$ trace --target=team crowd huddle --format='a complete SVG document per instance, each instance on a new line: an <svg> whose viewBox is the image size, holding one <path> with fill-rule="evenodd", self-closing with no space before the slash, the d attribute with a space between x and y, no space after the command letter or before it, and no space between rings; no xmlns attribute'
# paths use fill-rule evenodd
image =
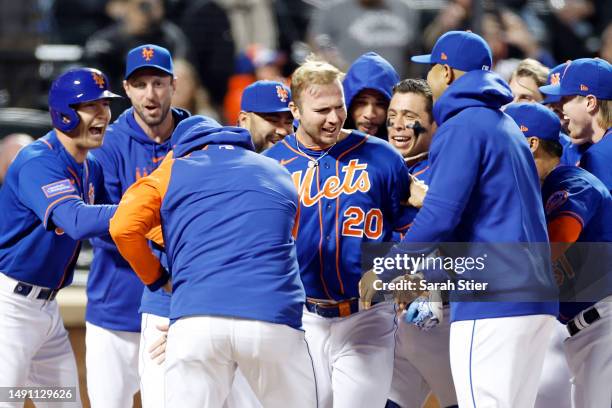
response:
<svg viewBox="0 0 612 408"><path fill-rule="evenodd" d="M490 45L470 31L448 31L438 38L429 55L412 56L412 63L431 65L426 79L401 78L391 63L372 51L359 56L346 72L312 55L291 74L290 84L262 79L244 88L235 127L170 105L177 82L171 53L157 44L142 44L127 53L123 87L131 106L111 123L111 105L116 98L104 73L94 68L72 68L55 79L48 94L53 130L20 150L8 169L0 194L0 353L0 387L79 387L76 362L55 296L71 283L82 240L90 240L94 254L87 284L86 337L87 392L92 407L130 408L135 393L140 390L143 407L219 407L420 408L432 393L442 407L608 408L612 404L612 246L612 163L612 65L602 58L579 58L550 69L533 59L522 60L507 82L494 72ZM447 242L459 243L473 256L479 244L492 244L468 277L488 289L487 297L472 301L455 297L454 291L425 290L427 282L455 282L463 271L436 268L402 271L391 277L362 265L365 244L390 243L386 256L453 257L440 248ZM537 246L545 251L517 253L498 244ZM402 287L416 290L381 291L380 279ZM81 407L78 391L75 399L50 405ZM6 400L0 407L20 407L24 402Z"/></svg>

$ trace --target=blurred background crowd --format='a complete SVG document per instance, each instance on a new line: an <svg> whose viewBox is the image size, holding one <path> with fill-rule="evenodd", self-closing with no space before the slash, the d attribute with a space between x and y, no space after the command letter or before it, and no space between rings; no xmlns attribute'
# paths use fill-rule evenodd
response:
<svg viewBox="0 0 612 408"><path fill-rule="evenodd" d="M114 92L123 93L121 85L127 50L144 43L155 43L168 48L176 59L177 91L173 105L186 108L192 112L211 116L227 124L235 124L239 110L240 96L244 87L258 79L286 79L311 51L318 52L342 69L346 69L356 57L367 51L375 51L391 62L402 77L421 76L426 68L409 63L410 55L429 52L440 34L453 29L468 29L483 35L493 50L496 71L507 79L520 60L530 57L550 67L569 59L598 56L612 61L612 0L84 0L0 0L0 137L20 130L38 137L37 129L48 123L46 98L50 83L61 71L74 66L98 67L110 76ZM128 99L113 107L115 116L128 106Z"/></svg>

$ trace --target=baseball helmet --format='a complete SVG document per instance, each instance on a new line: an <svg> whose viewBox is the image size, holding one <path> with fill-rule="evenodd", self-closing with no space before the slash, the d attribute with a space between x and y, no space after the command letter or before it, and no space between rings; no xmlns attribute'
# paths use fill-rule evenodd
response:
<svg viewBox="0 0 612 408"><path fill-rule="evenodd" d="M91 68L70 69L58 77L52 84L49 92L48 103L53 126L63 132L70 132L78 126L80 119L74 107L77 104L99 100L101 99L120 98L120 96L110 92L108 79L101 71Z"/></svg>

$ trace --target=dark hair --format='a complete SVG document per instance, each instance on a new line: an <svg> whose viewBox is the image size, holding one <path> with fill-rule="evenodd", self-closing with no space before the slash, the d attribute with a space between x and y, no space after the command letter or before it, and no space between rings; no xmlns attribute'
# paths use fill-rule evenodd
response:
<svg viewBox="0 0 612 408"><path fill-rule="evenodd" d="M556 157L561 157L563 152L563 147L559 141L553 140L539 139L539 143L544 152L545 152L550 155Z"/></svg>
<svg viewBox="0 0 612 408"><path fill-rule="evenodd" d="M346 106L347 110L347 117L345 121L344 128L347 129L356 129L356 124L353 118L353 103L356 97L363 91L367 89L371 89L375 91L380 93L384 97L388 104L391 101L379 91L373 88L363 88L356 94L350 102L350 105ZM382 139L388 141L388 137L387 130L385 122L379 126L378 130L376 135L372 135Z"/></svg>
<svg viewBox="0 0 612 408"><path fill-rule="evenodd" d="M413 93L418 94L424 97L426 101L426 112L432 117L433 99L432 92L430 86L425 80L421 79L415 79L409 78L401 81L394 86L392 90L392 94L394 95L397 93Z"/></svg>

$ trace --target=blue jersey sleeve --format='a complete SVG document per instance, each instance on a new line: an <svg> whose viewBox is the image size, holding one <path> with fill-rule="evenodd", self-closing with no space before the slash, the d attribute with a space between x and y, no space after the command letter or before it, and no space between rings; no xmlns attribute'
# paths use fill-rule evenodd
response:
<svg viewBox="0 0 612 408"><path fill-rule="evenodd" d="M588 183L578 177L570 177L558 181L555 185L554 191L551 191L545 199L545 210L547 222L561 216L570 216L574 218L584 227L590 220L594 213L592 209L597 207L601 198L601 194Z"/></svg>
<svg viewBox="0 0 612 408"><path fill-rule="evenodd" d="M104 145L100 148L96 149L92 153L96 160L99 164L103 172L104 186L109 204L118 204L122 195L122 184L118 172L119 166L114 154L113 145L109 143Z"/></svg>
<svg viewBox="0 0 612 408"><path fill-rule="evenodd" d="M50 158L41 158L39 159L30 161L20 169L19 176L19 198L25 206L31 209L42 222L46 229L51 215L56 206L65 201L70 200L83 200L72 180L61 168L56 161Z"/></svg>
<svg viewBox="0 0 612 408"><path fill-rule="evenodd" d="M54 209L51 218L53 225L60 227L74 240L80 240L102 235L108 235L109 227L109 223L116 210L117 205L87 205L81 200L74 199L60 202Z"/></svg>

